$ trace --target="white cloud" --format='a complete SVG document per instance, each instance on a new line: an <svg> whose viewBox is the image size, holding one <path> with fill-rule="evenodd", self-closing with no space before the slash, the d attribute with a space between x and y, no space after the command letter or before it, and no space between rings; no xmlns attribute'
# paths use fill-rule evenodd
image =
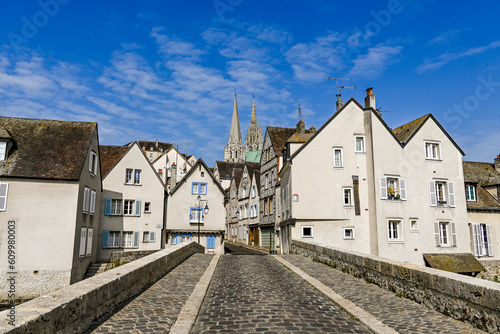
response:
<svg viewBox="0 0 500 334"><path fill-rule="evenodd" d="M381 74L388 66L396 62L395 56L399 55L402 50L402 46L387 46L381 45L369 49L367 54L358 56L357 59L353 60L354 66L350 71L348 75L349 78L374 78Z"/></svg>
<svg viewBox="0 0 500 334"><path fill-rule="evenodd" d="M452 40L456 38L460 32L460 30L448 30L431 39L427 44L429 46L440 44L447 44Z"/></svg>

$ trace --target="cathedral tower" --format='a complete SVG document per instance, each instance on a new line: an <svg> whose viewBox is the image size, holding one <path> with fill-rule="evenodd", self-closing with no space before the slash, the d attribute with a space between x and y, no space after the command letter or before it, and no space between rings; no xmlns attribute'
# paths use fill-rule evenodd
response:
<svg viewBox="0 0 500 334"><path fill-rule="evenodd" d="M253 101L252 105L251 118L250 125L247 132L246 141L246 147L244 151L249 152L262 150L263 135L262 134L262 127L257 127L257 120L255 106L255 98L253 95Z"/></svg>
<svg viewBox="0 0 500 334"><path fill-rule="evenodd" d="M245 162L245 150L242 141L239 120L237 102L236 93L235 97L233 109L232 119L229 137L228 141L224 149L224 161L233 162Z"/></svg>

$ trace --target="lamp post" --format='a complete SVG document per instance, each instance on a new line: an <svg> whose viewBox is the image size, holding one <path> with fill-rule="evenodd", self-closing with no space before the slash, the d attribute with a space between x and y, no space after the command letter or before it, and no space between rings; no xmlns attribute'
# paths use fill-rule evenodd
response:
<svg viewBox="0 0 500 334"><path fill-rule="evenodd" d="M201 209L203 206L203 204L205 204L204 211L205 214L208 214L209 210L208 204L208 200L203 200L199 194L196 199L195 207L197 208L198 214L198 243L201 244L200 241L200 232L201 218L202 214Z"/></svg>

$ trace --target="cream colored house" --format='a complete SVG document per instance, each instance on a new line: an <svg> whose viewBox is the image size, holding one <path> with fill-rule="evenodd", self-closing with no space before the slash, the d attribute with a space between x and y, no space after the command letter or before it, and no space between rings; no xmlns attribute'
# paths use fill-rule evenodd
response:
<svg viewBox="0 0 500 334"><path fill-rule="evenodd" d="M207 253L220 254L224 253L225 210L224 205L224 190L214 176L201 157L178 184L170 190L167 205L167 216L166 225L167 247L191 240L199 241L201 245L205 247ZM207 206L208 212L205 209Z"/></svg>
<svg viewBox="0 0 500 334"><path fill-rule="evenodd" d="M164 226L166 188L163 182L137 143L126 146L110 146L104 145L100 147L100 152L102 164L103 181L103 192L101 201L98 262L108 262L112 251L157 250L162 249L162 233Z"/></svg>
<svg viewBox="0 0 500 334"><path fill-rule="evenodd" d="M157 158L152 163L155 169L160 176L162 180L168 187L172 187L184 177L191 168L193 164L186 156L186 155L179 152L175 147L172 147ZM191 155L190 158L195 157Z"/></svg>
<svg viewBox="0 0 500 334"><path fill-rule="evenodd" d="M434 117L430 114L395 129L390 129L375 109L375 97L369 89L365 108L352 98L326 122L307 143L296 150L288 149L284 154L285 164L280 172L281 182L282 214L280 222L283 244L286 253L292 239L308 240L406 262L424 265L423 253L470 253L462 162L463 152ZM310 164L319 158L323 158L321 162Z"/></svg>
<svg viewBox="0 0 500 334"><path fill-rule="evenodd" d="M97 240L101 192L101 179L99 159L97 123L78 122L0 117L0 214L3 222L0 226L0 252L3 258L0 268L0 300L6 300L9 289L7 278L13 275L9 272L16 272L16 297L29 299L69 285L82 280L90 263L96 260ZM11 256L12 263L7 263L8 245L13 245ZM14 240L10 244L7 240Z"/></svg>

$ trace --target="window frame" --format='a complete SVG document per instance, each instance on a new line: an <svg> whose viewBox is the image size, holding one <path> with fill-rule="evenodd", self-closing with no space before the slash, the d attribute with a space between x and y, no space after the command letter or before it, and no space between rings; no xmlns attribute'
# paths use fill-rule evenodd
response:
<svg viewBox="0 0 500 334"><path fill-rule="evenodd" d="M123 201L123 215L126 216L134 216L135 212L135 200L126 199L124 200ZM130 207L129 210L126 210L126 203L128 202L130 203ZM130 213L127 213L127 211L130 211Z"/></svg>
<svg viewBox="0 0 500 334"><path fill-rule="evenodd" d="M343 240L351 241L355 240L355 228L353 227L343 227ZM351 236L346 236L346 231L351 231Z"/></svg>
<svg viewBox="0 0 500 334"><path fill-rule="evenodd" d="M425 157L426 160L436 161L440 161L441 159L441 143L437 141L424 141L424 145ZM430 150L428 149L433 147L433 146L437 147L436 154L438 155L434 157L434 150ZM429 153L432 152L430 156Z"/></svg>
<svg viewBox="0 0 500 334"><path fill-rule="evenodd" d="M434 179L429 181L430 205L434 207L456 207L455 193L454 188L454 182L442 179ZM441 189L442 194L440 198L439 196L440 192L438 188L441 184L441 186L445 187Z"/></svg>
<svg viewBox="0 0 500 334"><path fill-rule="evenodd" d="M196 195L207 195L207 192L208 188L207 183L203 182L192 182L191 190L191 194ZM195 190L195 185L196 187L196 193ZM204 189L204 192L201 191ZM204 187L204 188L202 187L203 185Z"/></svg>
<svg viewBox="0 0 500 334"><path fill-rule="evenodd" d="M121 235L120 231L109 231L108 240L108 248L120 248L120 245ZM110 243L114 240L114 241L118 241L116 245ZM113 236L115 237L112 237Z"/></svg>
<svg viewBox="0 0 500 334"><path fill-rule="evenodd" d="M151 213L151 202L145 202L144 207L144 213Z"/></svg>
<svg viewBox="0 0 500 334"><path fill-rule="evenodd" d="M4 204L1 206L0 205L0 210L1 212L5 212L6 210L8 194L8 189L9 185L8 183L0 182L0 204ZM3 188L5 188L5 193L3 193Z"/></svg>
<svg viewBox="0 0 500 334"><path fill-rule="evenodd" d="M391 243L403 243L404 241L403 226L403 219L399 218L388 218L387 220L388 236L388 242ZM390 223L396 223L395 225ZM396 238L394 235L396 232ZM392 224L392 229L391 227Z"/></svg>
<svg viewBox="0 0 500 334"><path fill-rule="evenodd" d="M354 143L355 153L366 153L365 135L354 135ZM360 139L361 139L361 146L362 144L361 150L357 150L357 140Z"/></svg>
<svg viewBox="0 0 500 334"><path fill-rule="evenodd" d="M0 140L0 161L7 161L8 158L7 155L8 142L4 140ZM3 155L3 159L2 157Z"/></svg>
<svg viewBox="0 0 500 334"><path fill-rule="evenodd" d="M419 232L419 222L418 218L410 218L410 232ZM415 222L414 226L413 226L412 222Z"/></svg>
<svg viewBox="0 0 500 334"><path fill-rule="evenodd" d="M90 199L90 187L89 189L86 185L84 188L83 205L83 212L85 213L89 213Z"/></svg>
<svg viewBox="0 0 500 334"><path fill-rule="evenodd" d="M134 185L141 185L142 179L142 170L140 169L134 169L134 174L133 172L134 178Z"/></svg>
<svg viewBox="0 0 500 334"><path fill-rule="evenodd" d="M89 171L91 175L97 175L97 153L93 150L91 150L89 154Z"/></svg>
<svg viewBox="0 0 500 334"><path fill-rule="evenodd" d="M304 238L313 238L314 236L313 230L313 226L311 225L303 225L305 226L301 226L301 237ZM307 235L304 233L304 229L308 229L308 228L310 229L310 233L311 234Z"/></svg>
<svg viewBox="0 0 500 334"><path fill-rule="evenodd" d="M435 241L436 247L451 248L457 246L456 225L453 221L447 220L439 220L434 222L434 227ZM446 226L446 243L443 242L443 231L442 226Z"/></svg>
<svg viewBox="0 0 500 334"><path fill-rule="evenodd" d="M466 193L466 201L471 202L476 202L477 200L476 190L476 186L475 185L467 184L466 187L465 191ZM473 191L470 193L472 196L470 199L469 192L470 189Z"/></svg>
<svg viewBox="0 0 500 334"><path fill-rule="evenodd" d="M95 214L95 209L96 195L96 191L92 189L90 191L90 201L89 212L92 216L93 215Z"/></svg>
<svg viewBox="0 0 500 334"><path fill-rule="evenodd" d="M347 208L351 208L354 206L353 201L353 188L351 187L343 187L342 190L342 199L343 207ZM348 191L349 195L349 203L346 203L346 191Z"/></svg>
<svg viewBox="0 0 500 334"><path fill-rule="evenodd" d="M339 169L344 167L343 164L343 148L341 147L334 147L332 148L333 152L333 167ZM340 152L339 160L339 164L337 166L336 159L336 153L337 151Z"/></svg>
<svg viewBox="0 0 500 334"><path fill-rule="evenodd" d="M493 248L493 244L491 228L491 224L478 223L476 224L471 224L473 236L474 255L477 257L494 257Z"/></svg>
<svg viewBox="0 0 500 334"><path fill-rule="evenodd" d="M204 222L204 211L203 207L201 208L191 207L190 210L189 217L189 221L190 223L199 224L197 223L203 224ZM198 219L198 214L195 214L193 219L193 212L201 212L201 216L199 222Z"/></svg>

